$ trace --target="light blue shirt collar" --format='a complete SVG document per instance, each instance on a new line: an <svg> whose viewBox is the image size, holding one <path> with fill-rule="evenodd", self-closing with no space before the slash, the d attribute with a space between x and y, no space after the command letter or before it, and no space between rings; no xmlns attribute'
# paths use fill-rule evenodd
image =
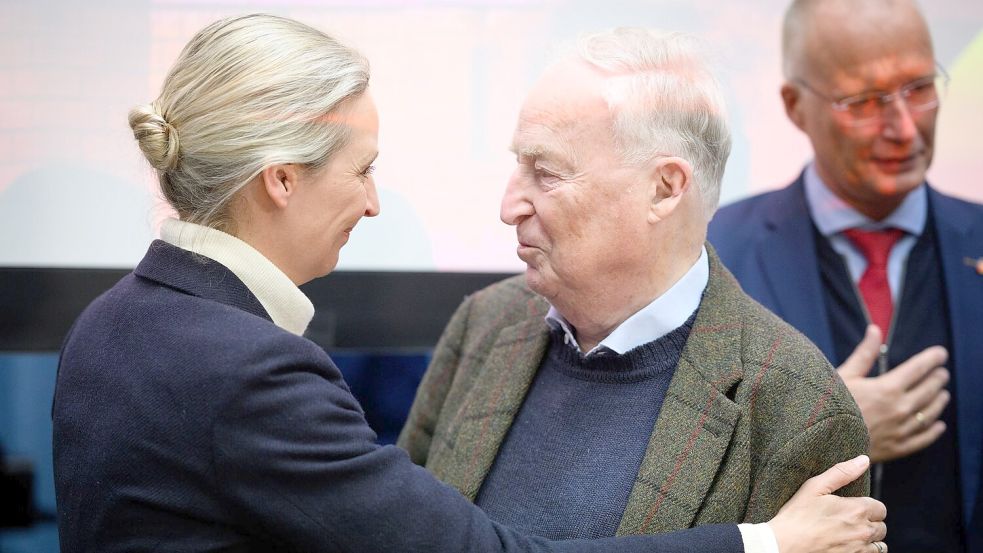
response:
<svg viewBox="0 0 983 553"><path fill-rule="evenodd" d="M603 351L611 351L617 354L622 354L636 347L660 338L684 324L698 308L709 278L708 254L704 246L697 261L671 288L617 326L615 330L585 355L590 355ZM562 328L567 344L580 350L573 328L552 305L546 316L547 322L554 328Z"/></svg>
<svg viewBox="0 0 983 553"><path fill-rule="evenodd" d="M822 235L829 237L848 229L858 227L872 230L886 228L898 228L913 236L920 236L923 232L927 216L927 191L924 183L908 193L898 208L882 221L875 221L862 214L833 193L817 173L814 163L810 163L805 169L804 184L808 208L813 221Z"/></svg>

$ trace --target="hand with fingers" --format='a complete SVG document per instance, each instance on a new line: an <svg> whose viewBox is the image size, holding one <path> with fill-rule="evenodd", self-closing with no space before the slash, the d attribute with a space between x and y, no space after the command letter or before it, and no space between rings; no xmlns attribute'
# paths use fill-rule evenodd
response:
<svg viewBox="0 0 983 553"><path fill-rule="evenodd" d="M862 456L836 464L825 472L806 481L768 524L774 532L780 553L886 553L888 548L883 541L887 531L885 520L887 512L883 503L868 497L841 497L833 495L835 491L862 476L870 464L869 457Z"/></svg>
<svg viewBox="0 0 983 553"><path fill-rule="evenodd" d="M869 325L863 339L851 355L837 370L859 406L870 435L870 455L872 462L882 462L910 455L928 446L937 440L947 427L939 418L951 398L945 387L950 375L942 365L946 362L948 354L944 347L936 346L930 347L915 355L888 372L874 377L867 376L878 360L883 337L877 326Z"/></svg>

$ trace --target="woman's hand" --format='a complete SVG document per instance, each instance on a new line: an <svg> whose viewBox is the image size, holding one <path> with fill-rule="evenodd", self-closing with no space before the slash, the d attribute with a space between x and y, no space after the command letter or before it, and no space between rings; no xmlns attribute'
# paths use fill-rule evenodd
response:
<svg viewBox="0 0 983 553"><path fill-rule="evenodd" d="M868 497L853 497L847 498L836 496L833 492L860 477L869 467L870 459L863 455L854 459L836 464L825 472L806 481L796 493L768 523L774 532L781 553L886 553L888 547L882 541L886 534L886 508L883 503Z"/></svg>

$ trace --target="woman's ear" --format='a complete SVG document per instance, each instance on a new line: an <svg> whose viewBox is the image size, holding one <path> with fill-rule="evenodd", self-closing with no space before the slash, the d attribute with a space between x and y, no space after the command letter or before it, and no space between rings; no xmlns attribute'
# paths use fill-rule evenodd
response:
<svg viewBox="0 0 983 553"><path fill-rule="evenodd" d="M274 164L263 169L260 175L262 185L261 189L275 206L279 208L285 208L297 190L301 173L300 167L296 164Z"/></svg>
<svg viewBox="0 0 983 553"><path fill-rule="evenodd" d="M684 159L677 157L666 157L658 159L653 172L653 191L649 213L649 221L653 223L661 221L669 217L676 209L683 198L693 184L693 173L691 164Z"/></svg>

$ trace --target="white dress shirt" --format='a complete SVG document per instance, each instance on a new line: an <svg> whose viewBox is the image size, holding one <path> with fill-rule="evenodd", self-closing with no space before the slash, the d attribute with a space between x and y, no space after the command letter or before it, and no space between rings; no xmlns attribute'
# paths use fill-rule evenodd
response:
<svg viewBox="0 0 983 553"><path fill-rule="evenodd" d="M698 259L690 269L675 283L668 290L620 324L606 337L586 355L610 352L621 354L643 344L656 340L682 325L698 308L709 277L708 255L704 246ZM565 343L580 350L573 328L554 307L551 305L545 318L552 328L563 328Z"/></svg>

